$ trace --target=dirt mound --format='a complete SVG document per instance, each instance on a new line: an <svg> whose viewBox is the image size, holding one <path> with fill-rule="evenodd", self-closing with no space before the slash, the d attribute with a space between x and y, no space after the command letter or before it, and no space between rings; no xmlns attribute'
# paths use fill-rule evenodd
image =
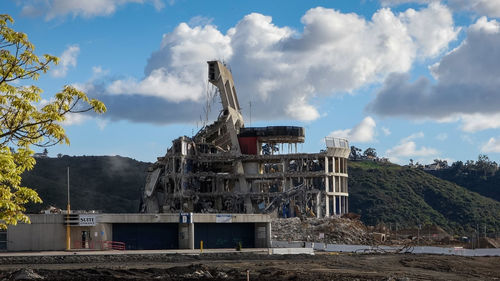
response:
<svg viewBox="0 0 500 281"><path fill-rule="evenodd" d="M13 272L9 278L9 280L14 280L18 281L23 280L42 280L45 278L44 277L34 272L32 269L28 268L24 268L17 271Z"/></svg>
<svg viewBox="0 0 500 281"><path fill-rule="evenodd" d="M369 244L373 243L373 239L366 227L360 220L345 218L331 217L329 218L308 218L301 220L299 218L275 219L272 223L272 236L273 240L284 241L297 241L320 242L331 244Z"/></svg>

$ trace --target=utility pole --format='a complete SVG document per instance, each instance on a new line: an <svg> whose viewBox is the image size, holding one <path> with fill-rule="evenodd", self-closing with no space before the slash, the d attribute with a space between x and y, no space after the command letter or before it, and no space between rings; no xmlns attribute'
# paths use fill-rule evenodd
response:
<svg viewBox="0 0 500 281"><path fill-rule="evenodd" d="M249 102L249 110L250 114L249 119L250 123L249 121L250 125L249 123L250 127L252 123L252 104L250 100Z"/></svg>
<svg viewBox="0 0 500 281"><path fill-rule="evenodd" d="M69 175L69 165L67 168L67 211L66 230L66 250L71 250L70 227L69 223L70 219L70 194Z"/></svg>

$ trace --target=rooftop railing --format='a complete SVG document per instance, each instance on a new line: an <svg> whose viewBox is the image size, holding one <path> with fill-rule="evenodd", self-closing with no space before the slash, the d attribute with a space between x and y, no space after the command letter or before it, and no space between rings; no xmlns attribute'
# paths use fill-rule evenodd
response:
<svg viewBox="0 0 500 281"><path fill-rule="evenodd" d="M341 138L329 137L325 137L325 141L326 147L331 148L342 148L349 149L349 143L347 139Z"/></svg>

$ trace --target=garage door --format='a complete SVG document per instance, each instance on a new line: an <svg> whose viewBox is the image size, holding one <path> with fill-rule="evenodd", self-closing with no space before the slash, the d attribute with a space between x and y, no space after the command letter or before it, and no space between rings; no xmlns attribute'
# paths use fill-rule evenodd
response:
<svg viewBox="0 0 500 281"><path fill-rule="evenodd" d="M142 250L165 249L178 249L178 223L155 224L151 223L147 224L131 223L126 224L113 224L113 241L124 242L127 250Z"/></svg>
<svg viewBox="0 0 500 281"><path fill-rule="evenodd" d="M196 223L194 227L195 229L195 248L199 248L202 240L204 244L204 248L235 248L239 241L241 242L243 248L255 248L255 228L254 223Z"/></svg>

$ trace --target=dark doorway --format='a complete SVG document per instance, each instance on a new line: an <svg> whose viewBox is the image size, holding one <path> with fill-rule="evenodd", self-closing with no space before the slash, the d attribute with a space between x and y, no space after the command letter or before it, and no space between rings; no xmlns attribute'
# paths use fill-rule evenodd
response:
<svg viewBox="0 0 500 281"><path fill-rule="evenodd" d="M113 224L113 241L124 242L127 250L143 250L166 249L178 249L178 223L165 223L161 224L147 223L129 223L127 224Z"/></svg>
<svg viewBox="0 0 500 281"><path fill-rule="evenodd" d="M255 248L255 223L197 223L195 226L195 248L200 249L200 241L203 241L204 248L235 248L240 241L243 248Z"/></svg>

